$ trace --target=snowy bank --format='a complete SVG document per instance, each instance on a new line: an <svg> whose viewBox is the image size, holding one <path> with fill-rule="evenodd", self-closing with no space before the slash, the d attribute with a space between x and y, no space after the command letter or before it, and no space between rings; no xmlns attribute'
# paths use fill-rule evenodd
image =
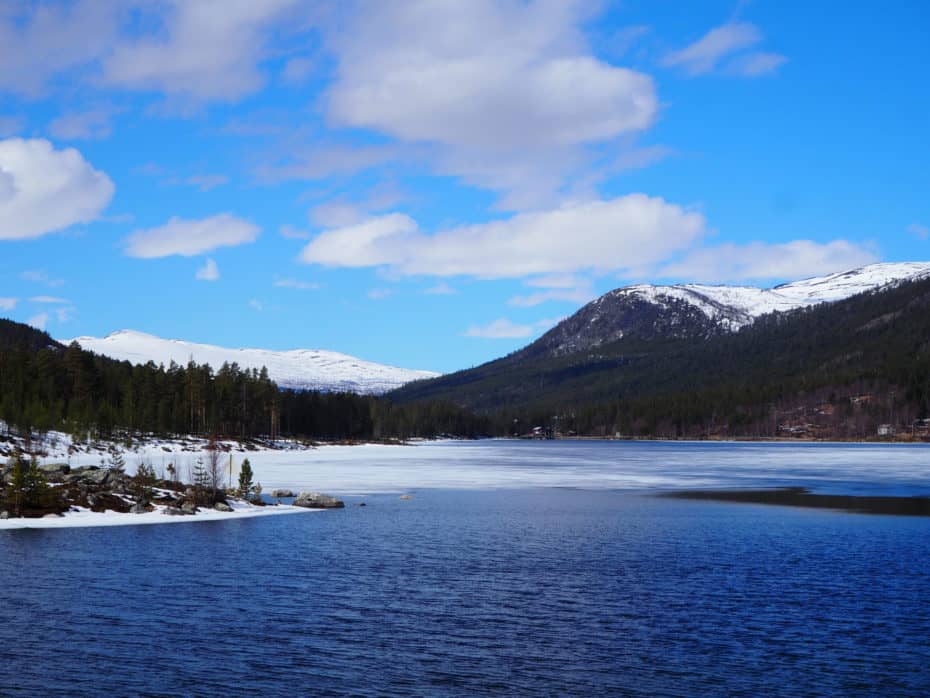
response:
<svg viewBox="0 0 930 698"><path fill-rule="evenodd" d="M111 511L101 512L93 512L85 508L67 513L61 516L51 516L47 518L20 518L0 519L0 530L31 529L51 529L106 526L168 524L213 521L224 521L265 516L296 514L323 511L319 509L309 509L290 505L264 506L256 506L241 502L231 503L233 511L227 512L205 509L199 511L195 514L186 516L167 516L165 506L156 506L152 512L139 514L123 513Z"/></svg>

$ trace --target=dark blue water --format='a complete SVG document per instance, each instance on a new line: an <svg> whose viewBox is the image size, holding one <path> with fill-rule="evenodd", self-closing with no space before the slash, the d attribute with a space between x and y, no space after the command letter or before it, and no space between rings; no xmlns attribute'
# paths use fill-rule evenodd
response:
<svg viewBox="0 0 930 698"><path fill-rule="evenodd" d="M0 695L319 695L354 694L447 695L479 694L614 695L926 695L930 688L930 520L748 505L675 501L622 492L542 489L486 492L424 490L408 502L386 495L367 498L366 508L229 522L50 531L0 531Z"/></svg>

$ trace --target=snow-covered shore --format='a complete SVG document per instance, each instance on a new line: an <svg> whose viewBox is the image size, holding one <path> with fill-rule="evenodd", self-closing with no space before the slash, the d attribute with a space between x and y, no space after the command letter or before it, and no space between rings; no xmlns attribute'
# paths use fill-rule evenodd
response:
<svg viewBox="0 0 930 698"><path fill-rule="evenodd" d="M205 509L188 516L170 516L165 513L166 506L156 506L152 512L137 514L110 511L102 512L95 512L85 509L69 512L61 516L54 516L46 518L20 518L0 519L0 530L33 529L52 529L109 526L132 525L145 525L204 522L209 521L224 521L265 516L296 514L323 511L287 505L267 506L256 506L245 503L231 503L233 511L227 512Z"/></svg>

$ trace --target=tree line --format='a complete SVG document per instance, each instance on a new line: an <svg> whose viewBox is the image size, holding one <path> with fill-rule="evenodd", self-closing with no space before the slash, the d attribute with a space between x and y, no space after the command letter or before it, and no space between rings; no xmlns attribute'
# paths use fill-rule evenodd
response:
<svg viewBox="0 0 930 698"><path fill-rule="evenodd" d="M245 369L232 362L216 369L190 361L187 365L135 365L87 352L74 342L65 348L40 331L6 320L0 320L0 420L21 433L63 431L82 437L114 438L124 434L168 435L199 434L242 439L292 437L315 439L364 439L430 437L442 434L473 436L488 433L490 421L443 401L398 406L383 398L351 394L282 390L270 379L266 369Z"/></svg>

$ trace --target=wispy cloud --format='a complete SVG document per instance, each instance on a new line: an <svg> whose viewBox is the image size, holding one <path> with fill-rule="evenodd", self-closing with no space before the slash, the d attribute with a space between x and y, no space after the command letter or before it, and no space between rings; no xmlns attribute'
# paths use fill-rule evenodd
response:
<svg viewBox="0 0 930 698"><path fill-rule="evenodd" d="M228 213L225 213L202 219L186 220L175 216L162 226L134 231L126 240L126 254L131 257L151 259L175 255L186 256L196 256L221 247L236 246L253 242L257 239L260 233L260 228L252 223Z"/></svg>
<svg viewBox="0 0 930 698"><path fill-rule="evenodd" d="M367 292L367 297L372 300L382 300L387 298L391 296L395 292L391 289L385 288L373 288Z"/></svg>
<svg viewBox="0 0 930 698"><path fill-rule="evenodd" d="M424 290L423 293L429 295L453 295L459 293L445 282L442 282Z"/></svg>
<svg viewBox="0 0 930 698"><path fill-rule="evenodd" d="M930 227L917 223L913 223L906 226L906 231L910 234L919 239L924 240L930 239Z"/></svg>
<svg viewBox="0 0 930 698"><path fill-rule="evenodd" d="M30 297L30 302L44 304L49 304L70 305L71 301L70 300L58 297L45 295Z"/></svg>
<svg viewBox="0 0 930 698"><path fill-rule="evenodd" d="M263 310L264 306L258 299L252 299L248 302L248 306L254 310L260 312Z"/></svg>
<svg viewBox="0 0 930 698"><path fill-rule="evenodd" d="M0 297L0 310L6 311L10 311L14 309L18 303L19 299L11 297Z"/></svg>
<svg viewBox="0 0 930 698"><path fill-rule="evenodd" d="M755 77L772 73L781 65L787 61L787 57L774 53L744 53L727 64L726 61L763 41L763 34L755 25L747 22L730 22L711 30L695 42L681 49L668 54L663 61L666 66L679 67L691 76L704 75L717 71L722 65L727 72L748 77Z"/></svg>
<svg viewBox="0 0 930 698"><path fill-rule="evenodd" d="M552 327L558 320L544 319L530 324L517 324L506 318L500 318L485 325L473 325L464 332L462 336L491 339L510 339L527 338L540 331Z"/></svg>
<svg viewBox="0 0 930 698"><path fill-rule="evenodd" d="M24 280L37 283L41 283L51 288L56 288L61 286L65 283L63 279L51 278L46 270L28 270L20 273L20 278Z"/></svg>
<svg viewBox="0 0 930 698"><path fill-rule="evenodd" d="M231 180L227 175L217 174L206 174L204 175L196 175L188 177L183 181L188 184L197 187L200 191L205 192L226 184Z"/></svg>
<svg viewBox="0 0 930 698"><path fill-rule="evenodd" d="M32 316L27 320L27 324L39 330L45 330L49 319L49 315L46 311Z"/></svg>
<svg viewBox="0 0 930 698"><path fill-rule="evenodd" d="M665 265L655 273L660 277L719 283L729 281L758 281L792 279L817 276L858 267L877 261L878 257L870 245L854 243L846 240L837 240L827 243L820 243L808 240L797 240L785 243L768 243L756 242L743 245L729 244L697 249L689 253L680 261Z"/></svg>
<svg viewBox="0 0 930 698"><path fill-rule="evenodd" d="M274 281L273 286L281 288L286 288L302 290L311 290L319 288L319 284L299 280L291 278L282 278Z"/></svg>
<svg viewBox="0 0 930 698"><path fill-rule="evenodd" d="M197 269L195 276L195 280L206 281L217 281L220 277L218 266L212 258L208 258L203 266Z"/></svg>

